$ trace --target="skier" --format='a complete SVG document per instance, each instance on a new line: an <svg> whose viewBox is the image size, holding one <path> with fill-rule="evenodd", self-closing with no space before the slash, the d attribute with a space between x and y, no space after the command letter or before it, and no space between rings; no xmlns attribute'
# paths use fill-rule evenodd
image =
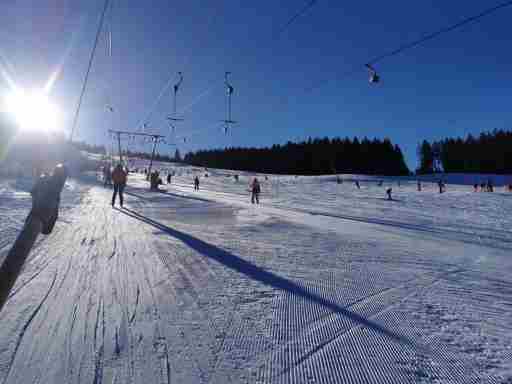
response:
<svg viewBox="0 0 512 384"><path fill-rule="evenodd" d="M253 205L256 201L257 204L259 204L259 195L261 191L261 188L259 182L257 178L254 178L254 179L251 185L251 202Z"/></svg>
<svg viewBox="0 0 512 384"><path fill-rule="evenodd" d="M112 205L114 207L117 194L119 193L120 206L123 207L123 192L126 185L127 179L127 173L123 168L121 164L118 164L114 170L112 174L112 179L114 183L114 190L112 198Z"/></svg>
<svg viewBox="0 0 512 384"><path fill-rule="evenodd" d="M104 186L108 185L107 184L107 167L105 164L102 168L102 172L103 176Z"/></svg>
<svg viewBox="0 0 512 384"><path fill-rule="evenodd" d="M421 183L419 179L417 182L417 190L420 191L422 190Z"/></svg>
<svg viewBox="0 0 512 384"><path fill-rule="evenodd" d="M474 192L477 192L478 190L478 185L476 182L473 187L474 187Z"/></svg>
<svg viewBox="0 0 512 384"><path fill-rule="evenodd" d="M171 180L172 174L169 172L167 176L167 184L171 184Z"/></svg>
<svg viewBox="0 0 512 384"><path fill-rule="evenodd" d="M391 197L392 189L391 187L386 190L387 197L388 195L388 200L392 200L392 195Z"/></svg>
<svg viewBox="0 0 512 384"><path fill-rule="evenodd" d="M358 180L357 181L356 179L355 184L358 189L360 189L360 184Z"/></svg>
<svg viewBox="0 0 512 384"><path fill-rule="evenodd" d="M444 191L445 186L443 181L441 180L438 181L439 192L441 195Z"/></svg>
<svg viewBox="0 0 512 384"><path fill-rule="evenodd" d="M155 170L155 171L151 173L150 178L150 190L158 190L160 185L164 184L163 183L162 180L159 176L159 172Z"/></svg>
<svg viewBox="0 0 512 384"><path fill-rule="evenodd" d="M104 166L104 186L111 185L112 185L112 173L109 165L108 164Z"/></svg>
<svg viewBox="0 0 512 384"><path fill-rule="evenodd" d="M199 190L199 186L200 182L199 181L199 177L197 176L195 176L194 181L194 190L198 191Z"/></svg>
<svg viewBox="0 0 512 384"><path fill-rule="evenodd" d="M487 183L487 192L493 192L494 190L493 185L491 179L489 179Z"/></svg>

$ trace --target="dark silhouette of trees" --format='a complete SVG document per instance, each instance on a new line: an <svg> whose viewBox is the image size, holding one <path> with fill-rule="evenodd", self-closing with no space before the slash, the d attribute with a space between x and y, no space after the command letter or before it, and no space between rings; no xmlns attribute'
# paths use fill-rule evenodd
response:
<svg viewBox="0 0 512 384"><path fill-rule="evenodd" d="M423 142L418 146L417 153L420 163L420 165L416 172L420 174L424 174L433 173L434 169L434 155L432 147L430 143L423 139Z"/></svg>
<svg viewBox="0 0 512 384"><path fill-rule="evenodd" d="M106 149L104 145L92 145L85 142L75 141L73 141L72 144L76 149L85 151L90 153L101 154L106 154Z"/></svg>
<svg viewBox="0 0 512 384"><path fill-rule="evenodd" d="M437 158L442 166L444 172L457 173L483 173L506 174L512 173L512 131L496 130L491 132L483 132L476 138L470 134L465 138L449 138L439 141L435 141L431 144L425 141L421 145L420 167L417 172L428 173L433 172L433 168L424 168L423 165L427 163L430 156L434 163ZM427 153L428 146L430 145L431 153ZM423 156L423 148L425 148L425 156Z"/></svg>
<svg viewBox="0 0 512 384"><path fill-rule="evenodd" d="M409 171L405 163L402 152L397 145L393 145L389 139L376 139L370 140L366 137L362 139L336 138L331 139L325 138L310 138L306 141L297 143L289 142L284 145L276 145L264 148L234 148L203 150L187 154L184 159L186 163L198 166L280 174L314 175L340 173L356 173L372 175L408 175Z"/></svg>
<svg viewBox="0 0 512 384"><path fill-rule="evenodd" d="M173 161L176 162L182 162L182 159L179 149L176 149Z"/></svg>
<svg viewBox="0 0 512 384"><path fill-rule="evenodd" d="M124 155L128 157L129 158L136 158L150 160L151 158L151 153L133 151L127 150L128 151L123 151ZM154 161L165 162L175 162L175 158L168 155L164 155L157 153L155 153Z"/></svg>

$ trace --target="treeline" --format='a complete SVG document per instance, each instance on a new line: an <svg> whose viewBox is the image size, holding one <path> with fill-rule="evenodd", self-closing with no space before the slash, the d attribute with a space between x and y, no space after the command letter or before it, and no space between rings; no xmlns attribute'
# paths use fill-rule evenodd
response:
<svg viewBox="0 0 512 384"><path fill-rule="evenodd" d="M177 148L174 155L174 157L167 155L162 155L158 153L155 153L154 161L167 162L178 162L178 163L183 161L180 151ZM128 158L132 157L141 159L145 159L150 160L151 158L151 154L149 153L143 152L129 151L130 150L123 152L124 154L128 156Z"/></svg>
<svg viewBox="0 0 512 384"><path fill-rule="evenodd" d="M356 138L310 139L308 141L297 143L288 142L287 144L263 148L232 148L209 150L202 150L187 154L184 159L186 163L197 166L279 174L317 175L339 173L355 173L373 175L408 175L409 171L403 157L401 150L397 145L393 145L389 139L376 139L370 140L366 138L360 141Z"/></svg>
<svg viewBox="0 0 512 384"><path fill-rule="evenodd" d="M475 137L470 134L465 138L449 138L439 141L435 141L431 143L425 140L418 146L418 156L420 160L420 166L417 173L431 173L443 171L449 173L481 173L508 174L512 173L512 132L501 130L494 130L494 131L481 133L479 137Z"/></svg>
<svg viewBox="0 0 512 384"><path fill-rule="evenodd" d="M92 145L85 142L77 141L73 141L72 144L76 149L88 152L89 153L101 154L105 155L106 153L106 149L104 145Z"/></svg>

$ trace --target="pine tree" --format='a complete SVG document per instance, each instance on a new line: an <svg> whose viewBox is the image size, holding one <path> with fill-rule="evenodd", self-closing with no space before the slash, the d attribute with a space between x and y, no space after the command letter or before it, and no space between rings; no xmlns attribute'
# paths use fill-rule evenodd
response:
<svg viewBox="0 0 512 384"><path fill-rule="evenodd" d="M182 162L181 153L180 155L179 149L176 149L174 157L173 161L174 160L176 162Z"/></svg>

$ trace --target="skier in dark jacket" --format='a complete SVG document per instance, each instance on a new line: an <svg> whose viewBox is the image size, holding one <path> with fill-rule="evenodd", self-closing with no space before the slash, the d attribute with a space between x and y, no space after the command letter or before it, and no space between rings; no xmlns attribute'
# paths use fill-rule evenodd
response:
<svg viewBox="0 0 512 384"><path fill-rule="evenodd" d="M253 205L256 201L257 204L259 204L259 195L261 191L261 188L258 180L255 177L251 185L251 202Z"/></svg>
<svg viewBox="0 0 512 384"><path fill-rule="evenodd" d="M194 181L194 190L197 190L198 192L200 183L199 181L199 177L197 176L195 176Z"/></svg>
<svg viewBox="0 0 512 384"><path fill-rule="evenodd" d="M392 188L387 188L386 192L388 199L388 200L392 200Z"/></svg>
<svg viewBox="0 0 512 384"><path fill-rule="evenodd" d="M494 192L494 189L493 184L491 179L489 179L487 183L487 192Z"/></svg>
<svg viewBox="0 0 512 384"><path fill-rule="evenodd" d="M112 198L112 205L114 207L117 194L119 193L119 198L121 207L123 207L123 192L126 185L127 179L127 174L123 168L121 164L118 164L112 173L112 178L114 185L114 190Z"/></svg>
<svg viewBox="0 0 512 384"><path fill-rule="evenodd" d="M445 193L445 185L443 181L441 180L438 181L439 192L441 195L444 191Z"/></svg>

